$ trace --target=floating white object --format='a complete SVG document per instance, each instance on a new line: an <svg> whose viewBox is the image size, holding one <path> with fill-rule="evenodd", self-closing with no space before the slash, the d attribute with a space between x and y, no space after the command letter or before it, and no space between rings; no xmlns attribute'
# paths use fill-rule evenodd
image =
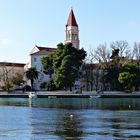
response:
<svg viewBox="0 0 140 140"><path fill-rule="evenodd" d="M28 98L31 98L36 97L36 93L30 92L28 96L30 97Z"/></svg>
<svg viewBox="0 0 140 140"><path fill-rule="evenodd" d="M73 116L74 115L70 115L71 119Z"/></svg>

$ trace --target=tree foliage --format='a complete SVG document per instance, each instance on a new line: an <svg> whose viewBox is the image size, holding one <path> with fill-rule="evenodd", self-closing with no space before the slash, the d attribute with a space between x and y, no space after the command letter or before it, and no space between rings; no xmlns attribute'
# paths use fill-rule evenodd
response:
<svg viewBox="0 0 140 140"><path fill-rule="evenodd" d="M118 54L121 58L122 57L127 54L128 54L129 50L129 45L127 41L121 40L120 41L116 41L111 43L111 45L110 45L113 50L118 50Z"/></svg>
<svg viewBox="0 0 140 140"><path fill-rule="evenodd" d="M82 64L82 62L85 58L86 56L86 52L82 49L79 50L73 47L71 43L63 45L64 44L58 44L58 48L56 52L54 54L53 65L55 73L54 80L54 84L55 82L56 87L61 87L67 89L69 87L71 91L71 88L74 84L77 79L78 81L78 79L80 75L80 71L79 71Z"/></svg>
<svg viewBox="0 0 140 140"><path fill-rule="evenodd" d="M54 73L53 82L51 81L49 82L54 83L52 84L56 86L56 88L60 88L67 89L67 88L71 89L71 88L74 84L77 79L78 81L78 79L80 75L80 71L79 71L83 61L84 60L86 56L86 51L85 53L84 49L79 49L79 50L73 47L71 43L65 45L61 43L57 45L57 49L52 55L47 57L45 62L43 63L42 63L45 70L46 71L48 71L49 66L50 67L52 68ZM51 60L50 58L51 56ZM49 63L50 62L52 63Z"/></svg>
<svg viewBox="0 0 140 140"><path fill-rule="evenodd" d="M27 79L31 80L31 87L33 90L33 83L35 79L38 79L38 74L40 73L36 70L37 69L33 67L32 69L32 67L28 69L25 73L25 74L27 78Z"/></svg>
<svg viewBox="0 0 140 140"><path fill-rule="evenodd" d="M18 86L20 86L22 82L23 83L24 83L23 76L22 74L18 73L16 73L15 76L14 75L11 79L12 84Z"/></svg>
<svg viewBox="0 0 140 140"><path fill-rule="evenodd" d="M12 88L13 87L12 83L8 80L6 81L4 81L4 85L0 87L4 90L7 90L9 93L11 87Z"/></svg>
<svg viewBox="0 0 140 140"><path fill-rule="evenodd" d="M41 62L43 66L43 71L47 76L48 74L51 80L52 77L53 72L54 74L53 63L53 55L51 52L47 57L43 57L41 60Z"/></svg>
<svg viewBox="0 0 140 140"><path fill-rule="evenodd" d="M100 68L102 72L100 74L100 83L102 84L103 90L105 90L109 88L106 87L110 87L109 89L112 90L131 90L132 86L133 88L134 86L135 90L139 90L140 84L140 65L139 58L140 58L139 54L140 54L139 43L135 43L134 46L133 50L134 51L130 50L128 42L121 40L122 41L118 41L112 42L110 45L111 50L112 48L112 52L108 52L107 45L101 45L97 47L98 48L91 53L90 51L90 53L94 58L94 63L91 64L93 64L96 62L100 62L97 64L100 65ZM111 57L109 58L109 60L107 56ZM93 71L95 71L94 68ZM128 83L129 80L129 85Z"/></svg>
<svg viewBox="0 0 140 140"><path fill-rule="evenodd" d="M123 85L123 89L129 91L131 91L133 87L136 87L137 85L137 81L140 81L138 78L139 78L140 69L139 68L137 64L133 62L129 62L125 64L124 64L121 69L121 72L119 74L118 81Z"/></svg>
<svg viewBox="0 0 140 140"><path fill-rule="evenodd" d="M133 82L135 77L135 74L131 74L130 72L121 72L123 73L119 73L119 76L118 81L122 84L125 91L131 91L133 86Z"/></svg>

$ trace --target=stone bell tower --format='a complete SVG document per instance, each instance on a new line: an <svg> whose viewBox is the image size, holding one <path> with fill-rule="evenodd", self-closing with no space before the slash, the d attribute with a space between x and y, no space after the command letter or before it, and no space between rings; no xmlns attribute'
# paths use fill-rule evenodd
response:
<svg viewBox="0 0 140 140"><path fill-rule="evenodd" d="M65 43L72 43L75 48L79 49L79 32L78 25L75 18L74 13L72 8L71 10L67 21L66 28L66 38Z"/></svg>

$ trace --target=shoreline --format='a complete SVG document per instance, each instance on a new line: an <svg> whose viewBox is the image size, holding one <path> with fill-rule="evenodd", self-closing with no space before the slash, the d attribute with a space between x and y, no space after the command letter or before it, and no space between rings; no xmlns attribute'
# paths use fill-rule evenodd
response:
<svg viewBox="0 0 140 140"><path fill-rule="evenodd" d="M0 98L35 98L33 97L40 98L140 98L140 92L134 92L130 93L113 91L107 91L100 93L94 92L96 91L90 92L85 92L83 91L82 93L78 93L61 91L44 92L43 91L41 92L28 92L24 93L18 92L12 93L4 92L0 92Z"/></svg>

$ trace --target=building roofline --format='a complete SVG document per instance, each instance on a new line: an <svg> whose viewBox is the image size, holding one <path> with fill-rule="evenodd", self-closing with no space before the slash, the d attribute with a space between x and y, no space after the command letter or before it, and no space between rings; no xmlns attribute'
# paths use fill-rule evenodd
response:
<svg viewBox="0 0 140 140"><path fill-rule="evenodd" d="M35 47L39 50L32 53L31 51L30 55L38 54L40 52L54 52L57 48L46 47L40 46L35 45Z"/></svg>
<svg viewBox="0 0 140 140"><path fill-rule="evenodd" d="M9 62L0 62L0 66L14 66L19 67L23 67L27 64L21 63Z"/></svg>

